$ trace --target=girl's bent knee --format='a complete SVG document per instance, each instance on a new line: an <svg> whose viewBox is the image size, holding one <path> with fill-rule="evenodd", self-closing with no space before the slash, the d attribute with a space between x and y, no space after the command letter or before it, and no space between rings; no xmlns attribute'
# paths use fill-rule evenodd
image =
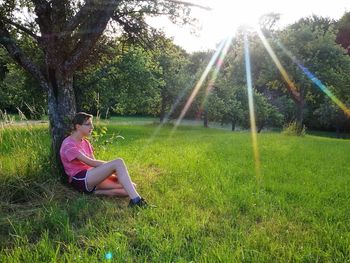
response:
<svg viewBox="0 0 350 263"><path fill-rule="evenodd" d="M125 166L124 160L120 158L116 158L118 159L113 160L113 162L117 167L124 166Z"/></svg>

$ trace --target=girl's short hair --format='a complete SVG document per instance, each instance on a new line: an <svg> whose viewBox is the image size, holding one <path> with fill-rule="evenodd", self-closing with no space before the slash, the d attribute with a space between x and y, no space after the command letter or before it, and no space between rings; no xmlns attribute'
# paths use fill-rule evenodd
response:
<svg viewBox="0 0 350 263"><path fill-rule="evenodd" d="M83 123L92 118L93 118L93 115L85 113L86 112L77 112L72 121L73 129L74 131L75 129L75 125L79 124L80 125L85 124Z"/></svg>

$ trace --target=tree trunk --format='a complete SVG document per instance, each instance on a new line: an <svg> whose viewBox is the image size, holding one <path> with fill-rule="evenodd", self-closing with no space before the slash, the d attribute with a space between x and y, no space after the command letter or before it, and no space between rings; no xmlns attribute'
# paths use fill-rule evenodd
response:
<svg viewBox="0 0 350 263"><path fill-rule="evenodd" d="M166 114L165 112L166 108L166 104L165 99L162 99L161 103L160 116L160 123L163 123L165 118L165 114Z"/></svg>
<svg viewBox="0 0 350 263"><path fill-rule="evenodd" d="M203 112L203 123L205 128L208 128L208 114L206 108Z"/></svg>
<svg viewBox="0 0 350 263"><path fill-rule="evenodd" d="M300 134L303 128L303 119L304 115L305 99L305 95L306 89L305 87L301 87L300 90L300 95L299 100L297 104L297 115L296 122L298 130L298 134Z"/></svg>
<svg viewBox="0 0 350 263"><path fill-rule="evenodd" d="M303 103L299 103L297 106L297 117L296 119L298 127L301 127L303 122Z"/></svg>
<svg viewBox="0 0 350 263"><path fill-rule="evenodd" d="M303 98L301 98L301 99L297 105L297 114L296 119L297 129L298 134L300 134L303 128L303 124L304 110L305 102Z"/></svg>
<svg viewBox="0 0 350 263"><path fill-rule="evenodd" d="M223 127L224 125L224 119L222 118L220 122L220 126Z"/></svg>
<svg viewBox="0 0 350 263"><path fill-rule="evenodd" d="M52 154L54 158L55 164L53 167L54 173L62 175L65 175L62 163L61 162L59 153L61 144L63 140L69 133L71 129L71 120L76 112L76 103L75 96L73 88L73 78L70 74L65 74L56 71L55 73L48 74L50 79L47 84L48 96L49 122L50 120L50 130L52 141Z"/></svg>
<svg viewBox="0 0 350 263"><path fill-rule="evenodd" d="M257 121L256 123L257 129L257 133L260 133L263 129L265 125L265 121Z"/></svg>
<svg viewBox="0 0 350 263"><path fill-rule="evenodd" d="M231 120L231 131L234 131L235 130L235 126L236 122L235 120Z"/></svg>
<svg viewBox="0 0 350 263"><path fill-rule="evenodd" d="M340 135L340 125L336 124L336 137L338 138L342 137Z"/></svg>

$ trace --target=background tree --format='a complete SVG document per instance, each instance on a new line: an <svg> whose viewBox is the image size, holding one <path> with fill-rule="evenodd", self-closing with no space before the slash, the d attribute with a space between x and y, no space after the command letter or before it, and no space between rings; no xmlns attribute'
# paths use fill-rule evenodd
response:
<svg viewBox="0 0 350 263"><path fill-rule="evenodd" d="M337 33L336 38L336 42L341 45L342 45L343 48L347 50L348 55L350 55L350 12L346 12L342 17L336 24Z"/></svg>
<svg viewBox="0 0 350 263"><path fill-rule="evenodd" d="M231 130L234 131L237 124L242 124L244 120L248 115L245 113L247 109L247 97L242 97L247 94L245 94L241 97L241 93L244 93L244 87L234 87L223 82L219 82L217 86L209 97L208 102L208 110L209 120L220 122L222 125L226 123L231 124Z"/></svg>
<svg viewBox="0 0 350 263"><path fill-rule="evenodd" d="M172 118L176 118L180 115L198 80L199 80L213 53L211 49L210 51L203 51L195 52L189 55L185 62L186 64L183 66L181 71L179 72L180 76L180 80L176 80L179 84L182 83L182 85L178 85L179 89L178 94L174 94L173 98L176 97L173 111L170 117ZM207 78L202 84L200 89L197 95L192 102L184 118L199 119L202 117L203 109L205 98L206 87L208 86L208 82L209 78Z"/></svg>
<svg viewBox="0 0 350 263"><path fill-rule="evenodd" d="M349 63L348 59L344 55L344 51L340 46L335 43L335 32L332 21L315 17L305 18L287 28L278 34L277 36L286 49L298 59L302 65L308 69L327 86L333 86L339 89L347 89L348 85L347 82L348 74L346 73ZM297 113L296 120L301 128L304 121L305 114L310 118L314 108L325 95L319 89L302 70L289 56L274 43L273 47L283 64L298 90L299 98L293 100L296 104ZM278 86L286 86L280 78Z"/></svg>
<svg viewBox="0 0 350 263"><path fill-rule="evenodd" d="M317 116L320 123L324 127L329 129L331 128L335 128L338 138L340 135L340 131L344 131L345 127L349 122L348 118L340 108L332 102L329 99L325 98L323 103L316 109L314 114ZM349 108L349 104L348 102L348 106Z"/></svg>
<svg viewBox="0 0 350 263"><path fill-rule="evenodd" d="M189 56L183 49L175 45L171 40L164 37L162 37L154 40L159 42L155 50L153 49L154 58L159 64L162 71L161 76L164 82L164 86L161 86L160 94L161 100L159 116L161 122L165 121L166 116L170 117L171 113L176 106L180 104L181 100L189 89L192 88L193 82L191 76L187 72L189 61Z"/></svg>
<svg viewBox="0 0 350 263"><path fill-rule="evenodd" d="M90 112L103 117L112 114L141 114L156 115L159 113L160 99L160 90L164 83L161 77L161 69L157 62L153 60L153 55L142 48L129 45L120 55L116 53L114 58L109 58L103 59L103 66L92 66L80 73L76 82L76 90L79 94L77 97L79 109Z"/></svg>
<svg viewBox="0 0 350 263"><path fill-rule="evenodd" d="M256 91L254 95L255 111L255 116L256 120L257 132L260 133L265 126L274 127L281 127L283 122L283 115L279 112L277 108L269 103L265 96L262 95L257 92Z"/></svg>
<svg viewBox="0 0 350 263"><path fill-rule="evenodd" d="M5 110L9 113L17 113L20 111L29 118L37 119L46 114L47 112L47 98L45 93L43 93L36 80L29 74L17 65L8 55L4 49L0 48L0 109Z"/></svg>

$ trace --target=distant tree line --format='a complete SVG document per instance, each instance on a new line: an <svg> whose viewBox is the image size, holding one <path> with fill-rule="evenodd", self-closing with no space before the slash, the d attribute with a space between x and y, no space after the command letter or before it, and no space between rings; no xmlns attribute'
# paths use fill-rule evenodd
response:
<svg viewBox="0 0 350 263"><path fill-rule="evenodd" d="M256 123L259 132L266 127L280 127L294 121L311 129L331 130L339 132L350 130L350 119L317 84L316 78L338 99L350 109L350 13L346 13L339 21L315 16L301 19L297 22L283 29L276 29L275 25L279 18L277 14L270 14L263 17L260 24L262 33L292 82L296 92L291 92L289 86L256 32L252 31L248 33L252 67ZM152 45L146 45L137 39L129 38L125 35L116 39L112 37L103 37L96 47L95 56L91 56L90 63L81 66L74 74L74 88L77 110L87 111L106 119L113 115L147 115L158 116L161 121L177 118L214 52L211 50L189 54L162 35L153 35ZM243 28L235 34L224 61L214 83L212 78L215 68L210 71L185 117L202 119L206 127L213 121L230 125L233 131L236 127L249 128L249 113L244 55ZM5 50L0 48L0 109L14 114L18 109L31 118L39 118L47 113L47 95L40 87L39 82L12 61ZM17 38L31 55L39 60L42 53L36 53L30 42L24 37Z"/></svg>

